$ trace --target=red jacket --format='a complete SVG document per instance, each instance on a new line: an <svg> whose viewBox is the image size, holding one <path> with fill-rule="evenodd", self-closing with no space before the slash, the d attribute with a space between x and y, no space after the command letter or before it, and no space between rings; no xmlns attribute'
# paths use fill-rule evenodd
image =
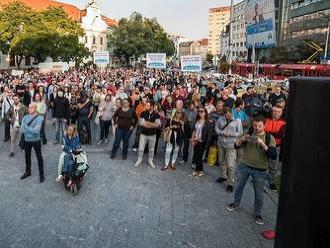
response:
<svg viewBox="0 0 330 248"><path fill-rule="evenodd" d="M280 146L282 144L282 140L284 136L285 132L285 129L286 121L285 121L281 119L277 120L271 119L267 119L266 122L265 127L265 131L269 133L274 136L276 144L276 146Z"/></svg>

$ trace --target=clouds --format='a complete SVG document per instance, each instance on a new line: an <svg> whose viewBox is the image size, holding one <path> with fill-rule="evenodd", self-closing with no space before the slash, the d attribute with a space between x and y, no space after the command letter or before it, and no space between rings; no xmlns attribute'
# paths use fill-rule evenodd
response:
<svg viewBox="0 0 330 248"><path fill-rule="evenodd" d="M208 9L212 7L225 6L230 4L230 0L95 0L100 6L105 14L112 18L120 19L122 17L126 17L134 11L137 11L148 17L157 17L158 21L164 26L167 32L184 35L185 37L193 39L208 38ZM58 0L60 1L76 5L83 8L87 3L87 0Z"/></svg>

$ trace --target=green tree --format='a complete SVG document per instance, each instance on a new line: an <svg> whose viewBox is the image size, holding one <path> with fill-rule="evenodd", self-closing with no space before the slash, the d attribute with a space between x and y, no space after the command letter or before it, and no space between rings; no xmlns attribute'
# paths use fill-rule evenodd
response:
<svg viewBox="0 0 330 248"><path fill-rule="evenodd" d="M5 53L9 51L9 45L12 41L22 30L23 26L28 25L26 26L32 25L32 17L34 13L31 8L18 1L16 1L8 5L1 5L2 10L0 12L0 35L1 51Z"/></svg>
<svg viewBox="0 0 330 248"><path fill-rule="evenodd" d="M282 63L288 63L289 59L289 52L287 48L282 46L278 47L275 47L271 49L271 55L270 57L271 63L277 64Z"/></svg>
<svg viewBox="0 0 330 248"><path fill-rule="evenodd" d="M295 63L301 63L302 61L307 60L310 56L316 52L316 50L312 48L302 41L299 44L290 48L289 57L289 61ZM312 60L319 63L321 56L324 54L317 54L317 56ZM305 40L305 42L311 42L311 40ZM320 44L314 41L317 45L321 45Z"/></svg>
<svg viewBox="0 0 330 248"><path fill-rule="evenodd" d="M8 45L8 51L16 57L16 62L19 67L24 56L29 57L33 57L39 62L44 61L47 57L51 57L55 61L63 61L68 62L73 60L80 63L84 57L90 56L88 49L84 45L79 42L79 37L83 36L84 32L81 26L69 17L67 13L62 8L50 7L43 11L33 11L18 1L12 4L6 5L0 13L0 27L2 27L0 34L0 44ZM13 29L11 25L17 25ZM4 48L3 52L7 52Z"/></svg>
<svg viewBox="0 0 330 248"><path fill-rule="evenodd" d="M211 53L207 53L206 56L206 62L210 64L214 63L213 62L213 57L214 57Z"/></svg>
<svg viewBox="0 0 330 248"><path fill-rule="evenodd" d="M122 18L119 22L118 26L114 27L109 36L109 47L112 47L116 56L120 58L124 58L127 64L129 62L129 58L133 56L137 58L149 52L163 52L167 54L167 56L171 56L175 53L175 48L173 43L168 37L165 31L160 25L155 18L147 18L143 17L140 13L135 12L128 18Z"/></svg>

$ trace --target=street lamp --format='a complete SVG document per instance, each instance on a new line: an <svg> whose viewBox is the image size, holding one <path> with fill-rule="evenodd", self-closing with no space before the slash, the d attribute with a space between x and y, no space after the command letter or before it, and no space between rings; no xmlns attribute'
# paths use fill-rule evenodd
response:
<svg viewBox="0 0 330 248"><path fill-rule="evenodd" d="M232 64L232 43L233 37L232 33L233 25L232 27L233 21L233 12L234 0L231 0L230 9L230 15L229 30L230 28L229 33L229 52L230 50L229 59L229 69L228 74L231 74L232 72L232 68L231 70Z"/></svg>
<svg viewBox="0 0 330 248"><path fill-rule="evenodd" d="M325 48L324 59L326 59L327 58L328 50L329 37L330 29L330 15L325 14L327 13L322 12L320 13L322 17L320 18L325 19L329 22L328 23L327 33L326 40Z"/></svg>

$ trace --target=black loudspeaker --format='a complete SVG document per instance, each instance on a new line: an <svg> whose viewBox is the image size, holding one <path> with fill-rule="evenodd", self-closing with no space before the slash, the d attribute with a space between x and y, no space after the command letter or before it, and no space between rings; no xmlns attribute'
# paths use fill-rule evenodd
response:
<svg viewBox="0 0 330 248"><path fill-rule="evenodd" d="M330 248L330 78L305 78L297 77L290 79L290 88L286 134L284 145L281 184L279 199L279 205L277 221L275 248Z"/></svg>

